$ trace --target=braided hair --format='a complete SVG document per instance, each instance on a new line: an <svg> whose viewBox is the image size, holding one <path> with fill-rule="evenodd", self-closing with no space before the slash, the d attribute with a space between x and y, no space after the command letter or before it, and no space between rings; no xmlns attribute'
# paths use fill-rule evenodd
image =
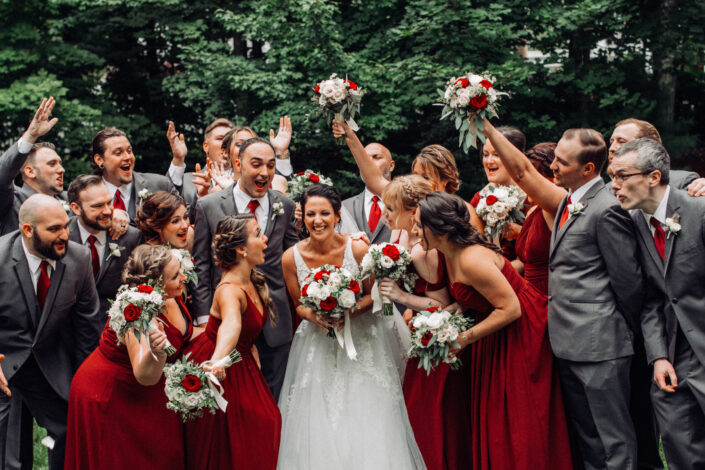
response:
<svg viewBox="0 0 705 470"><path fill-rule="evenodd" d="M185 200L177 194L161 190L149 195L142 203L137 210L136 219L137 225L142 234L143 240L147 242L151 242L156 241L162 243L160 232L166 227L173 215L181 206L187 207Z"/></svg>
<svg viewBox="0 0 705 470"><path fill-rule="evenodd" d="M433 191L431 183L418 175L412 174L410 175L404 175L395 177L384 189L382 193L382 198L385 203L393 201L397 202L399 206L405 210L409 211L417 208L420 200Z"/></svg>
<svg viewBox="0 0 705 470"><path fill-rule="evenodd" d="M135 248L129 258L124 267L122 274L122 282L130 287L157 281L162 282L163 270L173 257L171 250L164 245L150 245L142 244Z"/></svg>
<svg viewBox="0 0 705 470"><path fill-rule="evenodd" d="M254 219L254 214L239 214L224 217L219 221L213 238L212 247L214 262L219 269L226 271L239 264L242 258L237 253L236 248L246 246L250 234L247 229L247 224L250 219ZM274 303L270 296L264 275L256 269L252 268L250 279L259 295L267 312L270 322L273 326L277 321Z"/></svg>
<svg viewBox="0 0 705 470"><path fill-rule="evenodd" d="M455 159L451 151L440 145L434 144L425 147L421 150L412 163L412 172L416 166L424 173L433 175L436 179L446 181L445 191L451 194L455 193L458 189L460 185L459 173Z"/></svg>

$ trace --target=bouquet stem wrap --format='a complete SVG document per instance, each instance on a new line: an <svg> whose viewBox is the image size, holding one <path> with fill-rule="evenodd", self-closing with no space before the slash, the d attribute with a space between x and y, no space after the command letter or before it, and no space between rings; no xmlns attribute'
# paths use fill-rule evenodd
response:
<svg viewBox="0 0 705 470"><path fill-rule="evenodd" d="M344 314L344 325L342 330L334 329L334 333L340 347L344 349L349 359L353 360L357 360L357 352L353 343L350 324L350 319L349 312L347 309Z"/></svg>
<svg viewBox="0 0 705 470"><path fill-rule="evenodd" d="M383 316L389 316L393 315L393 304L391 300L385 296L381 294L379 290L378 282L376 279L372 288L371 295L373 302L373 307L372 312L376 313L381 311Z"/></svg>
<svg viewBox="0 0 705 470"><path fill-rule="evenodd" d="M205 372L208 379L208 386L213 393L213 397L218 407L221 411L225 412L228 404L227 400L223 397L224 389L218 380L212 372Z"/></svg>

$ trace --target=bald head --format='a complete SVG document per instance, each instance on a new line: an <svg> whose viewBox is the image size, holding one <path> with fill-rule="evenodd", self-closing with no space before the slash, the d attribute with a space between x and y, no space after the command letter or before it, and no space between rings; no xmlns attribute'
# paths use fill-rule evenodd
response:
<svg viewBox="0 0 705 470"><path fill-rule="evenodd" d="M62 214L66 217L66 213L61 203L56 198L41 194L35 194L26 199L21 206L19 212L19 221L20 227L25 224L29 224L35 226L47 217L56 217Z"/></svg>
<svg viewBox="0 0 705 470"><path fill-rule="evenodd" d="M19 229L25 241L25 245L31 253L42 258L61 259L66 253L69 232L68 227L69 219L61 203L56 199L47 195L35 194L28 198L22 205L19 212Z"/></svg>
<svg viewBox="0 0 705 470"><path fill-rule="evenodd" d="M375 142L368 144L365 148L366 151L380 171L387 180L391 180L391 174L395 167L395 163L388 148L381 144Z"/></svg>

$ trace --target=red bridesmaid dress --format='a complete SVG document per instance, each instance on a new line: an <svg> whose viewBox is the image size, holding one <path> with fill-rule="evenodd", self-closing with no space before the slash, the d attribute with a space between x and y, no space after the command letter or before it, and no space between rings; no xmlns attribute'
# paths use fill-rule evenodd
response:
<svg viewBox="0 0 705 470"><path fill-rule="evenodd" d="M469 351L465 350L460 358L464 365L458 370L451 370L447 364L441 363L428 376L424 368L418 368L419 358L411 358L407 363L404 380L403 389L408 415L416 441L428 470L451 470L467 468L471 461L469 404L468 397L470 393L468 371ZM423 296L426 291L439 290L447 286L444 256L439 253L439 265L438 282L430 285L419 276L414 289L414 294Z"/></svg>
<svg viewBox="0 0 705 470"><path fill-rule="evenodd" d="M472 437L473 470L496 469L572 469L572 464L568 433L559 383L553 365L553 355L548 341L546 324L547 314L546 296L518 274L506 258L502 271L519 299L522 314L520 318L501 330L479 340L471 346L470 381L470 406ZM495 308L471 286L455 282L451 286L451 294L464 307L478 312L477 324Z"/></svg>
<svg viewBox="0 0 705 470"><path fill-rule="evenodd" d="M177 414L166 408L167 399L164 390L165 380L163 374L158 383L152 386L142 386L135 378L125 344L117 345L116 333L106 324L97 349L84 361L74 376L70 390L65 465L66 470L125 469L176 470L184 468L183 426ZM168 339L178 352L166 360L171 363L181 356L180 352L193 331L191 318L181 298L175 298L186 321L187 330L184 335L160 313L159 318L165 322L164 329Z"/></svg>
<svg viewBox="0 0 705 470"><path fill-rule="evenodd" d="M548 263L550 251L550 244L551 232L546 222L541 209L537 206L526 218L516 242L515 248L517 257L524 263L524 279L530 283L546 296L548 292Z"/></svg>
<svg viewBox="0 0 705 470"><path fill-rule="evenodd" d="M252 347L267 320L245 292L248 306L242 316L242 328L236 348L242 356L242 361L227 368L225 380L221 382L224 389L224 397L228 402L226 413L217 410L216 414L204 413L203 417L188 421L185 426L186 442L186 468L194 470L219 470L223 469L274 470L277 464L281 427L281 415L273 396L251 352ZM194 340L184 353L191 353L190 358L199 363L210 360L215 349L217 336L221 320L211 316L204 333Z"/></svg>

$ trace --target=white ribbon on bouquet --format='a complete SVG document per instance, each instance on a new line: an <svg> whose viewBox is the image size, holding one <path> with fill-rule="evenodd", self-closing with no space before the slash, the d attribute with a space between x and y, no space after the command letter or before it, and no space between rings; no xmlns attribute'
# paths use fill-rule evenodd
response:
<svg viewBox="0 0 705 470"><path fill-rule="evenodd" d="M344 324L342 330L334 327L334 331L337 341L341 348L343 348L350 360L357 360L357 352L353 343L350 321L349 309L346 309L344 316Z"/></svg>

